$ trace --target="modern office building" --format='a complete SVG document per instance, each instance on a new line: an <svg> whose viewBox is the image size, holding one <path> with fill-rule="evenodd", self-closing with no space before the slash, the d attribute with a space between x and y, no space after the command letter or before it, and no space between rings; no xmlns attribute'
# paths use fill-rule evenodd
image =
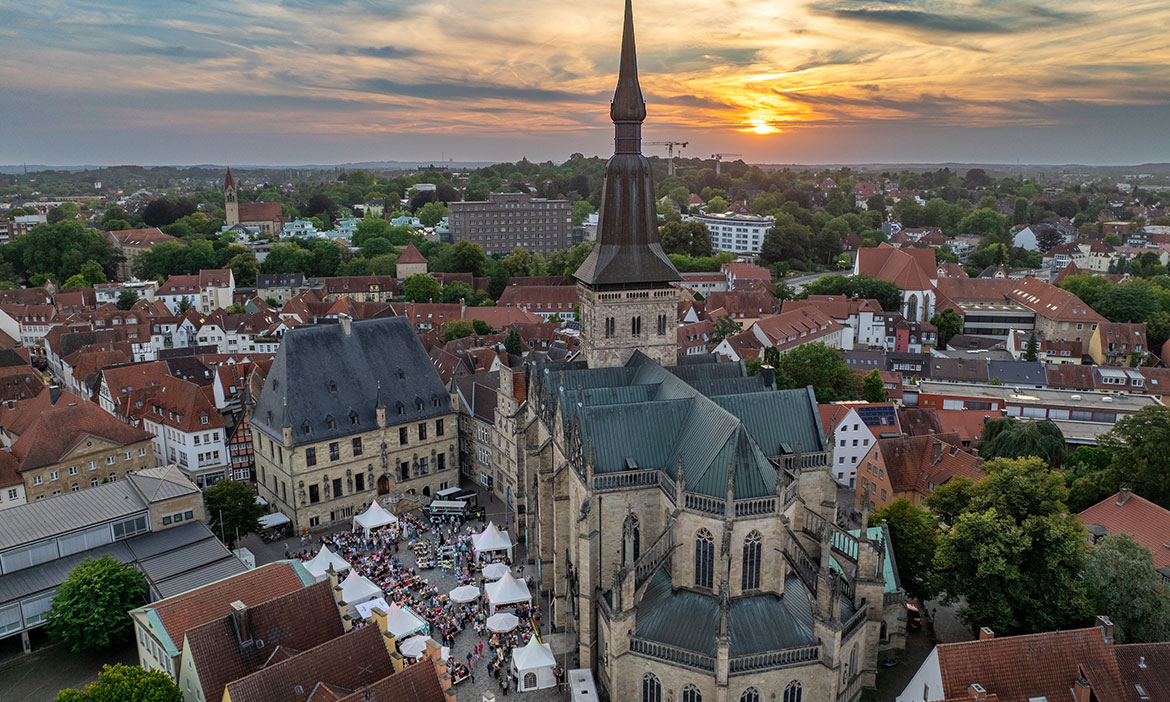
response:
<svg viewBox="0 0 1170 702"><path fill-rule="evenodd" d="M721 252L748 253L759 254L764 237L775 225L775 218L729 213L694 215L691 220L705 224L708 228L713 249Z"/></svg>
<svg viewBox="0 0 1170 702"><path fill-rule="evenodd" d="M533 197L523 193L491 193L487 201L448 202L450 230L453 242L468 241L479 244L487 254L499 253L508 254L519 245L531 252L551 253L571 247L572 210L569 200L551 200Z"/></svg>

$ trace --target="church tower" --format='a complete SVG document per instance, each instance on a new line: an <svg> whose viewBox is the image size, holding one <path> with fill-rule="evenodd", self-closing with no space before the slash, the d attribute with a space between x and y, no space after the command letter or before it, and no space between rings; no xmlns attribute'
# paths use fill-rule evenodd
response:
<svg viewBox="0 0 1170 702"><path fill-rule="evenodd" d="M582 353L590 368L622 366L637 349L663 365L674 365L677 358L677 289L671 284L682 279L660 245L650 162L641 154L641 128L647 114L638 79L631 0L626 0L619 76L611 108L611 118L615 125L615 153L606 164L596 241L591 252L576 272L580 305Z"/></svg>
<svg viewBox="0 0 1170 702"><path fill-rule="evenodd" d="M236 185L229 166L227 170L224 185L225 215L225 224L228 226L233 226L239 223L239 209Z"/></svg>

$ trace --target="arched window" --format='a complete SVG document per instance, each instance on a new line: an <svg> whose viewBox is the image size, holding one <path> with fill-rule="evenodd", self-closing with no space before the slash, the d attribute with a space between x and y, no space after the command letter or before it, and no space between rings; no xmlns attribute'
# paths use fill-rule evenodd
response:
<svg viewBox="0 0 1170 702"><path fill-rule="evenodd" d="M698 688L692 684L688 684L682 688L681 702L702 702L702 696Z"/></svg>
<svg viewBox="0 0 1170 702"><path fill-rule="evenodd" d="M918 297L915 295L910 295L906 303L906 312L905 316L908 321L918 321L917 317L918 313Z"/></svg>
<svg viewBox="0 0 1170 702"><path fill-rule="evenodd" d="M714 543L712 533L703 527L696 535L695 550L695 584L700 587L713 588Z"/></svg>
<svg viewBox="0 0 1170 702"><path fill-rule="evenodd" d="M756 688L748 688L740 695L740 702L760 702L760 694Z"/></svg>
<svg viewBox="0 0 1170 702"><path fill-rule="evenodd" d="M858 648L855 643L850 652L848 672L849 674L847 680L857 676L857 658Z"/></svg>
<svg viewBox="0 0 1170 702"><path fill-rule="evenodd" d="M745 538L743 548L742 571L741 585L744 590L756 589L760 588L760 575L762 548L762 535L754 529Z"/></svg>
<svg viewBox="0 0 1170 702"><path fill-rule="evenodd" d="M784 693L783 702L802 702L802 695L803 689L801 684L799 681L793 680L786 686Z"/></svg>
<svg viewBox="0 0 1170 702"><path fill-rule="evenodd" d="M651 673L646 673L643 677L642 684L642 702L661 702L662 698L661 691L661 685L658 678Z"/></svg>
<svg viewBox="0 0 1170 702"><path fill-rule="evenodd" d="M627 515L623 529L623 537L626 541L626 546L629 550L625 554L633 559L631 562L636 561L640 556L640 524L637 516L631 512Z"/></svg>
<svg viewBox="0 0 1170 702"><path fill-rule="evenodd" d="M533 672L529 672L524 674L523 685L523 689L528 690L535 689L537 684L537 675Z"/></svg>

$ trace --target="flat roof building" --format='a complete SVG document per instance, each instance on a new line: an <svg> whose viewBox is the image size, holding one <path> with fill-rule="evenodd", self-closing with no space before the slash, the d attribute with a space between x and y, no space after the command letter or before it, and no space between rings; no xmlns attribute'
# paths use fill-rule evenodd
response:
<svg viewBox="0 0 1170 702"><path fill-rule="evenodd" d="M534 198L524 193L491 193L487 201L448 202L450 231L453 242L468 241L479 244L487 254L507 254L520 245L530 252L550 253L568 248L572 245L571 238L572 214L570 201Z"/></svg>

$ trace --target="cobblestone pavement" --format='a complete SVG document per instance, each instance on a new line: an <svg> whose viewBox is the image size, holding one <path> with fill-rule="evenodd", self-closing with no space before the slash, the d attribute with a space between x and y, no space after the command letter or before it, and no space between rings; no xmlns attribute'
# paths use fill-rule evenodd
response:
<svg viewBox="0 0 1170 702"><path fill-rule="evenodd" d="M457 702L481 702L484 693L490 691L499 699L503 695L496 680L488 672L489 655L481 656L477 665L473 666L474 682L468 678L456 686ZM249 535L239 544L253 552L259 565L284 558L285 542L290 550L297 551L301 549L301 540L296 537L265 544L257 535ZM575 649L566 636L547 633L549 624L546 617L541 633L542 641L549 643L555 655L567 670L576 665ZM439 568L419 572L443 594L460 585L454 574ZM481 640L472 628L466 628L457 636L451 652L456 659L465 662L467 652ZM554 688L517 694L512 686L508 692L509 697L519 694L525 701L536 702L567 699L567 693ZM345 525L341 525L314 535L311 549L319 547L321 536L350 529ZM414 553L403 547L397 555L405 565L416 567ZM489 518L501 512L502 504L498 501L487 505ZM520 543L514 553L516 564L524 563L525 554ZM542 613L549 611L546 603L534 587L532 595L539 601ZM486 524L478 521L471 524L478 531ZM524 575L533 574L526 567ZM518 565L512 571L518 574Z"/></svg>
<svg viewBox="0 0 1170 702"><path fill-rule="evenodd" d="M53 702L63 688L80 689L96 680L103 665L121 663L132 665L137 664L137 649L133 642L96 654L76 655L60 646L49 644L41 629L34 630L33 641L33 652L26 655L17 651L17 645L12 652L6 649L0 654L4 657L0 664L0 702ZM21 638L17 635L4 643L11 644L13 639L19 644Z"/></svg>

